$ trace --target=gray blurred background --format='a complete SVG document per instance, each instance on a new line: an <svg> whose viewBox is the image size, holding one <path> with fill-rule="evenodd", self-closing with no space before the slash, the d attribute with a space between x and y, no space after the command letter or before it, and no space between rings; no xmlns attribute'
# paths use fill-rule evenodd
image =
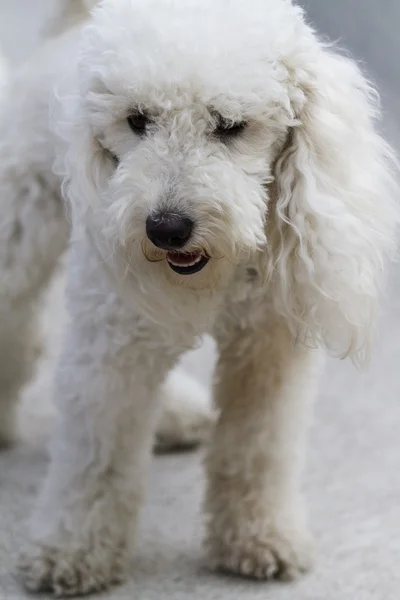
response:
<svg viewBox="0 0 400 600"><path fill-rule="evenodd" d="M364 66L371 77L379 86L381 92L386 120L385 128L390 138L394 141L399 139L400 131L400 41L399 31L400 23L400 0L304 0L300 2L306 10L310 20L320 32L327 35L332 41L337 41L340 46L348 49L354 57L364 62Z"/></svg>
<svg viewBox="0 0 400 600"><path fill-rule="evenodd" d="M311 524L319 549L317 567L311 575L294 584L257 584L209 575L202 567L200 506L203 488L201 454L159 457L154 462L150 480L149 500L143 514L139 543L131 568L131 577L126 584L101 598L153 600L316 600L399 600L400 596L400 305L400 266L395 264L391 274L389 294L384 308L379 340L369 369L360 374L347 362L329 361L321 389L310 439L310 458L305 480ZM25 598L11 572L22 543L25 517L30 510L47 465L45 449L52 417L51 378L63 323L63 279L61 274L53 284L42 316L48 350L37 378L24 394L21 410L22 442L10 452L0 454L0 600ZM361 61L372 79L379 85L383 101L385 134L400 148L400 0L303 0L309 19L323 35L327 35ZM13 65L21 61L34 46L43 21L55 7L57 0L0 0L0 44ZM186 367L202 382L209 383L214 359L214 345L207 339L202 348L185 358Z"/></svg>

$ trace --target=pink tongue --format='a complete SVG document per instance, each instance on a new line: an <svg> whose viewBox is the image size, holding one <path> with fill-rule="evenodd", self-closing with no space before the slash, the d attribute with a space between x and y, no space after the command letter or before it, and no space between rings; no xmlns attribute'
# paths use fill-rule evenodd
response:
<svg viewBox="0 0 400 600"><path fill-rule="evenodd" d="M195 253L191 254L187 253L188 254L180 253L168 252L167 254L167 258L171 261L176 264L184 265L189 264L195 261L199 257L199 253L193 254Z"/></svg>

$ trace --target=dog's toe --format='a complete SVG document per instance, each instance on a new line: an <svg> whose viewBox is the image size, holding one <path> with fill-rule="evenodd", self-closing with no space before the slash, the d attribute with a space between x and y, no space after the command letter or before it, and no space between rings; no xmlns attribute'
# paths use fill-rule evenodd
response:
<svg viewBox="0 0 400 600"><path fill-rule="evenodd" d="M313 557L312 542L308 536L300 537L290 537L278 532L271 532L263 536L254 535L248 538L234 535L229 537L229 543L213 540L209 544L210 567L216 570L258 580L268 580L273 579L292 580L306 572L312 567Z"/></svg>
<svg viewBox="0 0 400 600"><path fill-rule="evenodd" d="M51 574L53 566L53 562L50 556L40 555L30 555L27 553L21 556L18 566L18 574L21 581L26 589L31 592L50 591L51 589Z"/></svg>
<svg viewBox="0 0 400 600"><path fill-rule="evenodd" d="M102 557L97 557L95 551L91 552L62 550L53 547L38 545L30 548L21 558L18 567L18 572L20 580L26 589L30 592L50 592L59 597L70 597L84 595L101 591L114 584L122 582L124 577L123 569L112 556L109 561Z"/></svg>

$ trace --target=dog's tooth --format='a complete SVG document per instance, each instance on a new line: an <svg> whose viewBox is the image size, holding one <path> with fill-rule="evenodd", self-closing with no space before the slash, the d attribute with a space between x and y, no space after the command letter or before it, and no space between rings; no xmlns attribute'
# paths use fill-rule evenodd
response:
<svg viewBox="0 0 400 600"><path fill-rule="evenodd" d="M195 260L189 263L177 263L172 260L168 259L168 261L171 265L182 268L187 268L193 266L194 266L200 262L202 258L202 255L199 255Z"/></svg>

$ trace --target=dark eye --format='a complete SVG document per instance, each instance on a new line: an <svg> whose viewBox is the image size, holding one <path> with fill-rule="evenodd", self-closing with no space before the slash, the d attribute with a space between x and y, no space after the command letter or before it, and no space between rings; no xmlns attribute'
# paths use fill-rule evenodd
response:
<svg viewBox="0 0 400 600"><path fill-rule="evenodd" d="M130 127L135 134L142 136L146 134L146 128L150 121L148 117L144 114L140 112L135 112L128 116L127 120Z"/></svg>
<svg viewBox="0 0 400 600"><path fill-rule="evenodd" d="M244 121L239 121L237 122L226 119L219 115L216 127L214 132L222 139L234 138L241 134L245 129L248 124Z"/></svg>

